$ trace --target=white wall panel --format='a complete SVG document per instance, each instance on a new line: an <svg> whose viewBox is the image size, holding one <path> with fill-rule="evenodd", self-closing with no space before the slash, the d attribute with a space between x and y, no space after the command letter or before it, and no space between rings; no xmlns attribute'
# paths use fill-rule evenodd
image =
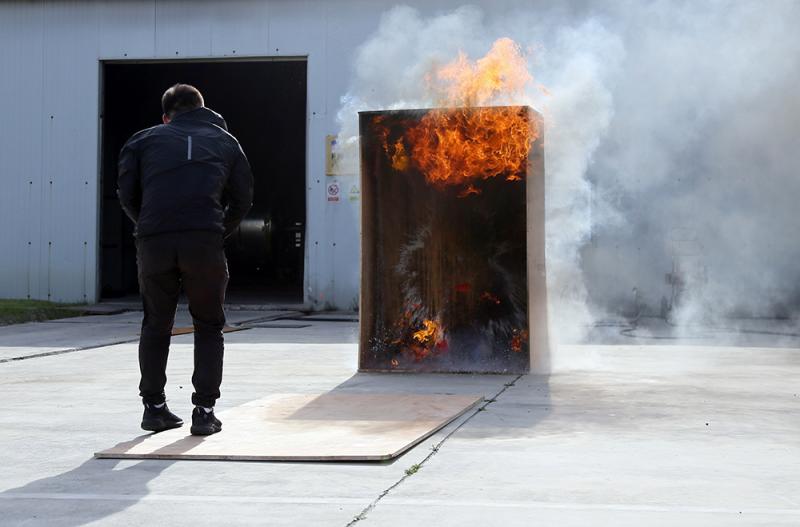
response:
<svg viewBox="0 0 800 527"><path fill-rule="evenodd" d="M212 10L211 41L213 56L250 56L269 55L269 4L265 2L254 2L247 0L232 0L223 2L214 2Z"/></svg>
<svg viewBox="0 0 800 527"><path fill-rule="evenodd" d="M3 3L0 8L0 97L4 126L0 127L0 184L3 190L0 194L0 296L8 298L24 298L35 295L39 287L39 254L41 219L42 165L41 161L43 85L42 81L43 61L42 43L44 10L42 5Z"/></svg>
<svg viewBox="0 0 800 527"><path fill-rule="evenodd" d="M160 58L205 57L212 55L212 29L215 2L200 2L189 0L178 0L168 2L156 1L155 38L155 57Z"/></svg>
<svg viewBox="0 0 800 527"><path fill-rule="evenodd" d="M44 15L43 82L46 95L43 100L44 126L42 149L43 178L42 217L44 224L40 250L42 260L46 262L46 268L41 270L39 297L57 301L86 300L94 298L94 280L88 280L87 271L96 267L95 250L89 254L88 247L96 248L98 213L96 197L98 185L97 121L98 109L98 50L97 13L91 4L57 1L48 4Z"/></svg>
<svg viewBox="0 0 800 527"><path fill-rule="evenodd" d="M341 188L342 198L337 202L325 202L322 238L326 240L327 253L323 259L317 260L325 269L319 268L315 274L327 283L327 293L335 306L348 309L357 306L359 286L360 264L358 256L360 252L360 182L357 174L338 176L334 178ZM366 0L343 0L335 2L326 2L325 49L325 77L322 83L324 91L321 109L325 116L325 134L337 134L339 125L337 119L341 98L347 91L351 70L352 59L358 46L367 39L377 26L381 14L386 7L383 3ZM359 193L357 199L351 199L351 191L354 187ZM325 152L315 152L322 160ZM323 175L324 182L332 179Z"/></svg>
<svg viewBox="0 0 800 527"><path fill-rule="evenodd" d="M123 0L111 2L98 2L94 5L97 12L97 25L99 57L105 59L146 58L155 58L155 36L156 4L155 0Z"/></svg>
<svg viewBox="0 0 800 527"><path fill-rule="evenodd" d="M327 2L316 0L298 0L286 1L277 0L270 3L268 54L278 56L296 56L324 52L325 38Z"/></svg>

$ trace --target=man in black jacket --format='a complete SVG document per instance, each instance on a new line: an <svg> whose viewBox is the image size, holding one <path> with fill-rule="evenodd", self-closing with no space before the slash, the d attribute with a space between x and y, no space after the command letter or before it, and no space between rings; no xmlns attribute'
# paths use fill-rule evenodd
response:
<svg viewBox="0 0 800 527"><path fill-rule="evenodd" d="M229 133L223 117L206 107L199 91L191 85L175 84L162 96L163 124L137 132L122 148L119 159L118 193L122 207L135 225L139 287L143 299L144 315L139 346L139 360L141 373L140 392L145 408L141 428L157 432L181 426L183 421L169 411L165 401L166 367L171 333L181 286L186 294L194 325L194 354L192 435L207 435L220 431L222 425L213 412L222 378L224 313L223 304L228 278L227 263L224 252L224 238L236 229L252 205L253 179L249 164L237 140Z"/></svg>

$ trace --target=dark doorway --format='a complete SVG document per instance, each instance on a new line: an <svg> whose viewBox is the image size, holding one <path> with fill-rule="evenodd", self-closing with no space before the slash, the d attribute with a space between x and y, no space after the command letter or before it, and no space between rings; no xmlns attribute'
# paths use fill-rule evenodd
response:
<svg viewBox="0 0 800 527"><path fill-rule="evenodd" d="M204 94L206 106L220 113L226 119L230 132L238 138L251 164L255 179L254 206L238 231L225 240L231 278L227 296L232 302L285 303L302 302L305 225L306 217L306 60L263 61L120 63L103 64L101 251L101 298L112 298L138 294L133 226L122 211L116 195L117 157L124 142L136 131L161 123L160 97L166 88L178 82L193 84Z"/></svg>

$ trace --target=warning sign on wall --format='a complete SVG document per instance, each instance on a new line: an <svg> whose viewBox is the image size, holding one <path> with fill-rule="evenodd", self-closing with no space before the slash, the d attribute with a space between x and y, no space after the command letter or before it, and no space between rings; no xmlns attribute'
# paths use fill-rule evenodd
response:
<svg viewBox="0 0 800 527"><path fill-rule="evenodd" d="M334 181L327 184L327 201L332 202L338 202L340 199L340 187L338 183Z"/></svg>
<svg viewBox="0 0 800 527"><path fill-rule="evenodd" d="M336 152L337 140L337 135L326 135L326 176L333 176L339 174L338 163L338 157Z"/></svg>

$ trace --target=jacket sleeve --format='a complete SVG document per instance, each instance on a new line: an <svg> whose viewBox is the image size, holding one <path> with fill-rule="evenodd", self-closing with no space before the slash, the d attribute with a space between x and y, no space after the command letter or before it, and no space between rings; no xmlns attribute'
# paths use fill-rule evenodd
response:
<svg viewBox="0 0 800 527"><path fill-rule="evenodd" d="M142 198L141 179L140 175L138 154L130 141L123 146L120 152L118 166L118 188L117 193L122 208L128 217L136 224L138 220L141 207Z"/></svg>
<svg viewBox="0 0 800 527"><path fill-rule="evenodd" d="M239 225L252 206L253 196L253 177L249 163L241 147L237 144L235 157L224 191L224 197L227 204L224 221L225 237L229 236Z"/></svg>

